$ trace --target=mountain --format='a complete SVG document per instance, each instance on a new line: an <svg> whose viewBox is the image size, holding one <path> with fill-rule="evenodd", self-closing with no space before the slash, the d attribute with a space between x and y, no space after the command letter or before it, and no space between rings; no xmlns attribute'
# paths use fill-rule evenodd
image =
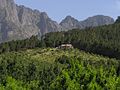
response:
<svg viewBox="0 0 120 90"><path fill-rule="evenodd" d="M38 35L40 36L44 34L49 32L60 31L62 30L62 27L56 22L50 19L46 13L44 12L40 12L37 10L33 10L29 8L23 6L19 6L15 4L14 0L0 0L0 34L1 34L0 38L0 42L3 42L12 40L28 38L32 36L33 35Z"/></svg>
<svg viewBox="0 0 120 90"><path fill-rule="evenodd" d="M63 20L61 21L60 25L67 30L71 29L78 28L82 29L88 27L92 27L104 25L113 24L114 23L114 19L108 16L100 15L95 15L97 16L90 17L85 20L81 21L79 21L76 19L70 16L68 16Z"/></svg>
<svg viewBox="0 0 120 90"><path fill-rule="evenodd" d="M0 0L0 43L2 42L14 40L21 39L23 39L31 37L33 35L38 35L40 37L46 33L67 30L75 28L83 28L91 26L97 26L101 25L110 24L114 22L115 21L111 18L106 16L96 16L92 17L80 22L80 21L77 20L70 16L68 16L59 24L55 21L54 21L50 18L49 17L46 12L41 12L37 10L33 10L24 6L23 5L19 6L15 4L14 0Z"/></svg>
<svg viewBox="0 0 120 90"><path fill-rule="evenodd" d="M68 16L63 20L62 21L60 24L64 29L69 30L74 28L78 28L79 26L79 21L76 19L70 16Z"/></svg>
<svg viewBox="0 0 120 90"><path fill-rule="evenodd" d="M89 27L92 27L106 25L113 24L114 23L114 19L108 16L100 15L95 15L97 16L90 17L83 21L80 21L80 25L84 27L81 28Z"/></svg>
<svg viewBox="0 0 120 90"><path fill-rule="evenodd" d="M27 28L25 29L29 32L28 33L34 32L32 31L36 30L36 32L43 35L44 34L50 32L58 31L62 29L60 25L56 22L50 19L46 13L44 12L40 12L37 10L33 10L29 8L27 8L23 6L17 6L18 16L20 22L24 28ZM31 32L28 31L31 30Z"/></svg>

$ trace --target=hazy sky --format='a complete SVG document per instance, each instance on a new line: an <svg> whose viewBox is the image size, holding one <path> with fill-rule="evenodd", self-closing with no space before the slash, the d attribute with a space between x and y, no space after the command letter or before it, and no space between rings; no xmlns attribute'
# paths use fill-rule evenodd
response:
<svg viewBox="0 0 120 90"><path fill-rule="evenodd" d="M82 20L90 16L97 15L107 15L112 17L116 19L118 15L119 17L120 15L120 0L16 0L16 3L20 5L24 5L33 9L37 9L42 12L47 12L48 16L54 20L58 21L59 22L68 15L70 15L78 19L78 20Z"/></svg>

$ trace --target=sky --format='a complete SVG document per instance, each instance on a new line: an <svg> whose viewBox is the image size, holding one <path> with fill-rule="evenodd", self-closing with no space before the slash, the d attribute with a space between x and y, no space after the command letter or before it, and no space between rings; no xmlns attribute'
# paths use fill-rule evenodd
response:
<svg viewBox="0 0 120 90"><path fill-rule="evenodd" d="M120 0L15 0L15 2L19 5L23 5L30 8L39 10L41 12L45 12L47 13L49 17L58 22L63 21L61 20L65 18L65 17L69 15L79 20L80 21L86 19L88 17L90 17L96 15L104 15L109 16L115 19L118 17L116 16L120 16Z"/></svg>

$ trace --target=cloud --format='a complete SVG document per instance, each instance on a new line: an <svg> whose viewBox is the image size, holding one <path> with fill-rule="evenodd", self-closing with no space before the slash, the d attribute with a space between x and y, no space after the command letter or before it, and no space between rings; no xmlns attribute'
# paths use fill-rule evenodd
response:
<svg viewBox="0 0 120 90"><path fill-rule="evenodd" d="M117 9L119 9L120 11L120 0L116 0L116 5Z"/></svg>

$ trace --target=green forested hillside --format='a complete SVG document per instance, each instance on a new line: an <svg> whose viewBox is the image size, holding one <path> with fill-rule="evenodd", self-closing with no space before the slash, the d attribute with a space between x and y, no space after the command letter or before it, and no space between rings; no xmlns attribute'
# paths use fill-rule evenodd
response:
<svg viewBox="0 0 120 90"><path fill-rule="evenodd" d="M120 59L120 23L117 23L116 21L116 23L112 25L108 25L96 27L92 28L92 27L84 29L85 30L81 30L77 29L71 30L67 32L62 32L50 33L46 34L43 38L45 40L43 40L47 47L54 47L58 46L63 43L71 43L74 47L79 49L82 50L92 53L98 54L111 57L114 58Z"/></svg>
<svg viewBox="0 0 120 90"><path fill-rule="evenodd" d="M7 52L3 54L0 55L0 90L75 90L110 90L119 90L120 86L119 84L120 82L120 65L119 60L109 58L101 56L83 52L76 49L68 50L61 50L53 48L49 48L43 49L37 48L35 49L29 49L25 51L11 52Z"/></svg>

